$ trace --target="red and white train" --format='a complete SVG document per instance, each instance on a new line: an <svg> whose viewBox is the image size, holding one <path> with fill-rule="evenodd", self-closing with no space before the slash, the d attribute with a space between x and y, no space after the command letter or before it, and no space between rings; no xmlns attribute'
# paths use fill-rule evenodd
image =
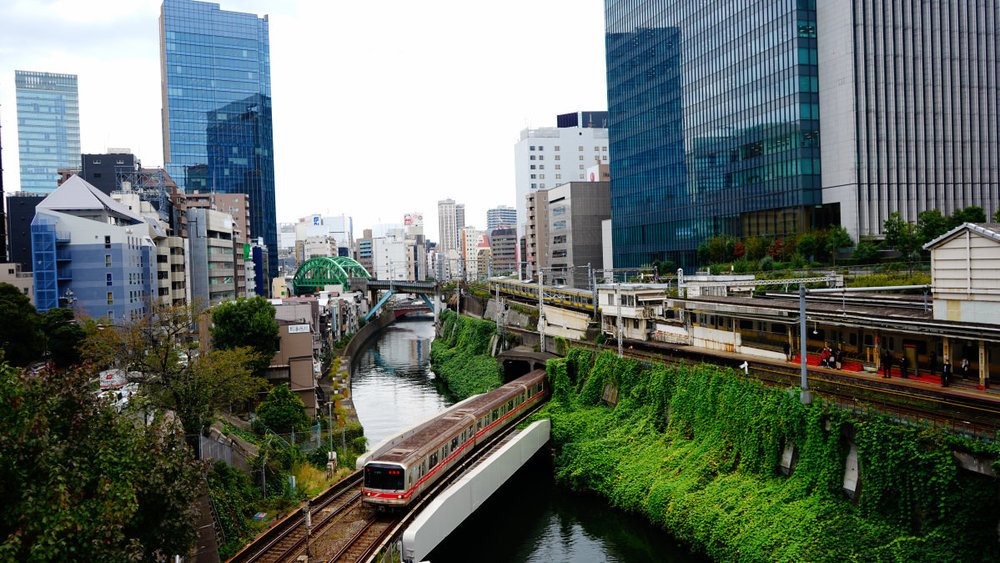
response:
<svg viewBox="0 0 1000 563"><path fill-rule="evenodd" d="M528 374L489 392L476 396L457 408L438 416L412 435L403 440L390 449L369 459L364 466L363 501L384 507L406 507L415 500L478 445L502 428L515 421L532 406L542 401L547 394L544 370L536 370Z"/></svg>

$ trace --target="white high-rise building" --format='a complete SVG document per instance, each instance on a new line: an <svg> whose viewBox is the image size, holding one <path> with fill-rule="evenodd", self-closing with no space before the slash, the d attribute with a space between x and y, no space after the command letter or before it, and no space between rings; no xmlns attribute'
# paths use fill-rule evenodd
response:
<svg viewBox="0 0 1000 563"><path fill-rule="evenodd" d="M528 128L523 130L515 148L516 200L518 234L523 235L527 217L526 196L531 192L570 182L587 180L588 169L597 164L609 164L609 148L607 111L569 113L557 116L557 127Z"/></svg>
<svg viewBox="0 0 1000 563"><path fill-rule="evenodd" d="M460 231L465 225L465 208L464 204L456 204L454 200L450 199L438 201L439 240L438 245L438 252L445 253L449 250L460 250L461 241L460 238Z"/></svg>

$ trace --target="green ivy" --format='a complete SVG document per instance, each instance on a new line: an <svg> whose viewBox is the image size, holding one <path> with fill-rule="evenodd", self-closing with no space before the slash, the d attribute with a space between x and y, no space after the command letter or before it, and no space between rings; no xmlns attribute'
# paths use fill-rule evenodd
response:
<svg viewBox="0 0 1000 563"><path fill-rule="evenodd" d="M250 484L249 477L221 461L217 461L208 475L209 492L225 537L225 543L218 548L221 559L227 559L237 552L252 535L252 513L255 500L258 496Z"/></svg>
<svg viewBox="0 0 1000 563"><path fill-rule="evenodd" d="M490 355L489 345L496 332L496 326L493 322L461 316L450 310L446 310L440 315L443 323L442 336L434 340L431 347L431 359L433 372L445 385L454 399L461 400L472 395L492 390L501 384L499 367L495 358Z"/></svg>
<svg viewBox="0 0 1000 563"><path fill-rule="evenodd" d="M915 561L994 560L999 556L994 525L1000 515L997 481L959 470L951 452L954 448L996 456L997 448L970 442L932 430L895 426L885 419L848 414L821 402L805 408L795 392L766 387L731 370L709 365L673 367L618 358L612 353L570 349L566 358L550 360L547 369L554 396L539 417L551 417L557 480L575 490L596 492L621 509L638 512L715 559L746 561ZM856 505L841 490L849 439L857 442L862 483ZM798 462L790 478L779 473L782 452L788 443L798 447ZM610 382L619 386L619 402L616 408L604 407L600 400L604 386Z"/></svg>

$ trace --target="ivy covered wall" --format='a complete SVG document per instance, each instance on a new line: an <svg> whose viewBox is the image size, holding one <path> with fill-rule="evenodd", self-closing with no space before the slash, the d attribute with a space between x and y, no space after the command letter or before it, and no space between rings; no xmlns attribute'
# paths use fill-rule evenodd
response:
<svg viewBox="0 0 1000 563"><path fill-rule="evenodd" d="M951 451L962 450L996 458L996 446L964 441L930 429L897 426L879 418L859 418L819 403L804 408L795 394L764 386L733 371L713 366L671 367L618 358L612 353L572 349L566 358L548 362L554 397L538 417L551 417L558 481L576 490L597 492L618 508L638 512L715 559L742 561L997 561L997 524L1000 513L997 481L959 469ZM858 445L861 487L853 501L842 490L845 461L851 440ZM779 466L785 445L791 441L798 449L798 461L791 476L782 475ZM614 409L603 405L601 396L607 383L619 386L619 403Z"/></svg>
<svg viewBox="0 0 1000 563"><path fill-rule="evenodd" d="M501 378L497 360L490 355L489 347L492 338L496 333L496 326L494 322L457 315L453 310L447 310L441 313L442 330L441 336L433 341L431 347L431 362L434 373L445 385L454 400L460 400L501 386Z"/></svg>

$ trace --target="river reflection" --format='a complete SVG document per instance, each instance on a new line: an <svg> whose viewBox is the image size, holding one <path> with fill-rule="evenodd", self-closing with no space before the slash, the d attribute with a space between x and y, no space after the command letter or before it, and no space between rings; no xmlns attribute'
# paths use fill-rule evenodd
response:
<svg viewBox="0 0 1000 563"><path fill-rule="evenodd" d="M352 392L353 402L371 447L382 440L433 415L452 404L434 386L433 373L430 368L430 344L434 336L432 319L402 319L385 328L358 356L352 374Z"/></svg>

